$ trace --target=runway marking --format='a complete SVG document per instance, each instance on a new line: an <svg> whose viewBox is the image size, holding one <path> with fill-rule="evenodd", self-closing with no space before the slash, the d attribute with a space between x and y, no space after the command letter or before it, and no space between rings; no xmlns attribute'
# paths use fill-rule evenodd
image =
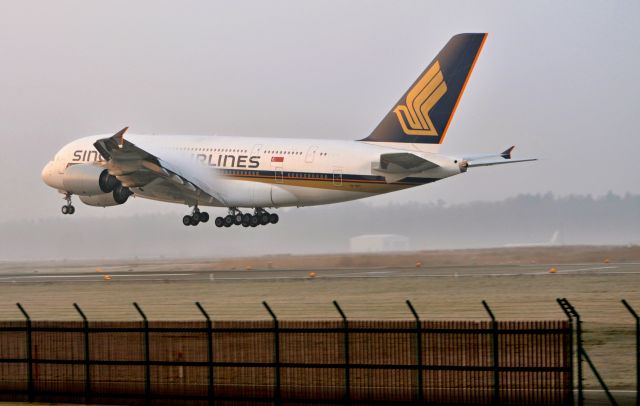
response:
<svg viewBox="0 0 640 406"><path fill-rule="evenodd" d="M101 279L85 279L83 280L77 279L73 280L68 280L64 283L98 283L96 282L103 283L120 283L116 280L104 281ZM126 279L129 281L134 281L157 282L155 281L161 282L165 282L169 279L155 278L151 279L147 278L142 278L140 279ZM23 280L22 281L18 280L4 280L0 282L5 284L12 283L23 284L34 283L34 282ZM63 283L59 282L49 281L55 283ZM45 283L48 281L44 281L40 283ZM180 280L172 280L175 282Z"/></svg>
<svg viewBox="0 0 640 406"><path fill-rule="evenodd" d="M573 272L578 272L595 270L612 269L617 269L620 267L616 266L603 266L599 267L583 268L566 270L558 269L558 272L564 272L562 273Z"/></svg>
<svg viewBox="0 0 640 406"><path fill-rule="evenodd" d="M102 281L105 275L111 276L112 281L180 281L191 282L207 280L211 282L220 281L267 281L308 280L312 279L305 274L278 276L257 275L252 277L246 276L217 276L228 272L219 270L218 275L214 272L202 273L198 272L184 273L138 273L116 274L107 272L94 274L64 275L17 275L0 277L0 283L18 283L95 282ZM406 270L357 272L333 274L329 272L318 271L318 275L314 279L365 279L369 278L376 279L391 278L395 279L402 278L467 278L500 277L535 276L550 275L569 275L582 273L589 275L629 275L640 274L640 270L626 270L616 266L598 266L593 267L570 269L564 270L558 269L557 273L552 274L545 270L540 270L524 272L508 272L476 273L472 271L464 273L441 273L433 274L426 270L419 273L407 274ZM601 271L594 274L588 271Z"/></svg>
<svg viewBox="0 0 640 406"><path fill-rule="evenodd" d="M380 275L397 274L401 272L400 270L397 270L393 271L377 271L357 272L339 274L331 275L334 276L343 276L364 275Z"/></svg>
<svg viewBox="0 0 640 406"><path fill-rule="evenodd" d="M4 280L21 279L54 279L61 278L59 279L70 278L101 278L106 275L113 277L141 277L178 276L190 276L194 274L188 273L164 274L165 273L143 274L112 274L105 272L94 275L89 275L85 274L79 275L30 275L20 276L0 277L0 279Z"/></svg>

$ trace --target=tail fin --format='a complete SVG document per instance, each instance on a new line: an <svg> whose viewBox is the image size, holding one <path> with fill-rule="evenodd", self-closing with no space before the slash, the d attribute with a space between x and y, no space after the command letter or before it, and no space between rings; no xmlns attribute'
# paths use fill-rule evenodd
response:
<svg viewBox="0 0 640 406"><path fill-rule="evenodd" d="M436 57L396 104L369 136L360 141L429 144L442 144L449 125L487 35L485 32L477 34L459 34L453 37L449 41Z"/></svg>

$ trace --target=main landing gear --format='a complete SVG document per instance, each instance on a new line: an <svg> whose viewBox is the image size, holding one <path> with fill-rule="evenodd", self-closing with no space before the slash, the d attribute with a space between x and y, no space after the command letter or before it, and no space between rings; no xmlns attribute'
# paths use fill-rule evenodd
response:
<svg viewBox="0 0 640 406"><path fill-rule="evenodd" d="M206 212L201 212L196 204L193 210L191 215L185 215L183 218L183 225L188 226L196 226L200 223L205 223L209 221L209 214Z"/></svg>
<svg viewBox="0 0 640 406"><path fill-rule="evenodd" d="M75 208L72 204L71 197L71 193L65 193L65 195L64 199L66 200L67 204L63 206L62 206L61 210L62 214L67 215L67 214L72 215L75 213Z"/></svg>
<svg viewBox="0 0 640 406"><path fill-rule="evenodd" d="M256 208L253 215L244 212L244 214L235 208L230 208L228 216L222 217L217 217L214 224L218 227L224 227L228 228L234 225L238 226L241 225L244 227L256 227L259 225L276 224L279 220L279 216L274 213L269 213L260 208Z"/></svg>

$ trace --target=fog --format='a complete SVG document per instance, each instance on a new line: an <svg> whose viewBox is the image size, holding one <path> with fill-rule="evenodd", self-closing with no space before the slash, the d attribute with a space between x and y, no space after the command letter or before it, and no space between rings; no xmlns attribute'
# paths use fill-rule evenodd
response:
<svg viewBox="0 0 640 406"><path fill-rule="evenodd" d="M452 207L462 207L469 202L498 202L522 194L553 194L561 199L573 195L640 194L640 176L636 166L639 143L634 121L640 114L640 81L635 79L640 67L640 3L636 1L600 2L579 1L559 2L300 1L238 2L192 1L119 1L97 2L63 1L4 1L0 7L0 169L2 258L96 256L127 244L121 255L158 255L167 249L166 255L203 255L261 250L267 240L273 250L328 251L345 249L345 238L354 233L377 232L407 234L424 246L458 246L479 244L477 222L473 214L464 224L447 227L461 233L440 238L432 227L442 212L430 212L440 199ZM282 211L283 225L246 234L241 230L182 229L177 218L188 210L175 205L138 201L98 212L106 219L96 219L93 209L80 208L74 218L60 218L61 196L41 182L40 170L62 145L76 138L90 134L115 132L128 125L133 133L202 134L354 140L365 137L453 34L464 32L490 32L487 41L442 146L445 153L479 153L500 151L515 143L514 158L539 157L537 163L479 169L452 179L343 206ZM503 225L511 237L494 236L493 243L545 238L561 225L539 217L524 210ZM425 238L411 231L415 218L394 221L398 207L432 207L426 219L416 210ZM636 234L574 235L566 232L568 241L614 243L636 238ZM348 219L344 213L368 213L367 220L343 230L343 222L330 223L332 218ZM40 236L50 244L20 245L15 241L32 242ZM164 246L162 235L177 235L172 245ZM617 217L622 227L631 220ZM82 249L66 249L77 243Z"/></svg>
<svg viewBox="0 0 640 406"><path fill-rule="evenodd" d="M349 238L365 234L397 234L409 237L412 249L482 248L516 244L548 243L555 231L560 232L556 244L579 244L612 245L640 244L640 195L619 196L611 194L598 198L587 196L556 197L547 195L524 195L497 202L480 202L452 205L442 203L408 203L374 206L358 202L323 207L283 210L279 224L252 228L217 228L211 222L194 227L182 226L180 213L155 213L115 218L92 215L90 209L81 208L80 215L44 220L25 220L0 224L0 260L35 260L183 258L213 258L281 254L338 253L349 252ZM92 209L95 213L108 209Z"/></svg>

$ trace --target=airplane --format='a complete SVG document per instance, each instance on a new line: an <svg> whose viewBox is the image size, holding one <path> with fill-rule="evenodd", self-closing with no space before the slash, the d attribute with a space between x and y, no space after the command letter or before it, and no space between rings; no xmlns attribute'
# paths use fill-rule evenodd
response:
<svg viewBox="0 0 640 406"><path fill-rule="evenodd" d="M535 242L525 243L513 243L505 244L504 247L511 248L539 247L545 247L562 245L559 238L560 236L560 231L556 230L548 241Z"/></svg>
<svg viewBox="0 0 640 406"><path fill-rule="evenodd" d="M487 37L486 32L454 35L382 120L369 136L358 140L304 139L182 135L145 135L129 134L126 127L113 135L94 135L75 140L62 147L42 171L42 179L49 186L64 194L65 204L61 210L63 214L74 214L73 194L88 206L106 207L124 204L131 196L187 205L192 211L181 219L185 226L195 226L209 221L209 213L199 210L204 207L225 207L229 214L215 218L216 227L244 226L249 227L278 223L280 217L267 209L331 204L369 197L423 185L467 172L469 168L532 161L536 159L511 160L512 147L498 154L468 156L438 154L439 147L443 143L453 116Z"/></svg>

